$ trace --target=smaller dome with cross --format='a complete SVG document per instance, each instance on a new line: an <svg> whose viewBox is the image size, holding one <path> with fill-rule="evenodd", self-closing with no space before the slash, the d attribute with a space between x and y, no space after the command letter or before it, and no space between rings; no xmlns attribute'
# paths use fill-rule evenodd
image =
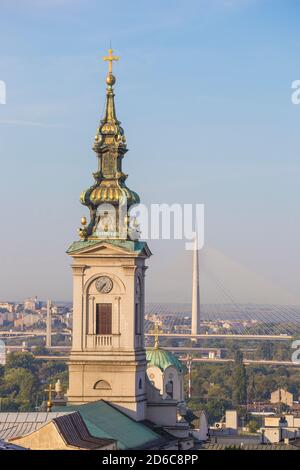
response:
<svg viewBox="0 0 300 470"><path fill-rule="evenodd" d="M185 373L185 367L177 357L169 351L159 348L154 348L146 351L146 358L148 363L148 367L154 366L158 367L161 371L165 371L168 366L173 366L177 369L179 373Z"/></svg>

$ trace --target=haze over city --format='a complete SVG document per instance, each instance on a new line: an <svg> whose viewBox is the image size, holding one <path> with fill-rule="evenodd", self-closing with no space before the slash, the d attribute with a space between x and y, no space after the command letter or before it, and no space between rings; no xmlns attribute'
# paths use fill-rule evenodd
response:
<svg viewBox="0 0 300 470"><path fill-rule="evenodd" d="M69 274L69 260L65 254L69 242L77 238L76 228L86 211L78 202L78 195L90 183L90 173L96 169L96 159L92 149L93 133L103 109L105 96L101 81L107 70L101 59L103 45L111 42L122 61L114 66L119 79L115 88L118 117L124 125L130 152L124 158L124 171L129 174L128 183L138 191L144 203L205 203L205 249L200 254L201 297L205 303L218 302L217 289L207 272L216 273L237 302L298 304L299 254L299 168L298 133L300 107L291 103L291 83L300 77L298 26L299 6L297 2L263 1L189 1L189 9L180 1L172 1L172 8L159 2L129 2L124 10L123 2L115 1L114 8L122 11L122 16L110 14L110 5L102 1L1 1L0 56L0 79L5 81L7 89L6 105L0 105L1 193L1 299L16 300L37 294L39 298L71 299L71 278ZM147 276L147 301L189 302L191 297L191 254L184 250L184 241L148 241L153 254ZM102 21L108 14L110 21Z"/></svg>
<svg viewBox="0 0 300 470"><path fill-rule="evenodd" d="M51 451L52 464L72 464L72 454L60 450L102 450L75 454L77 465L111 465L206 464L217 463L220 454L200 451L252 450L253 462L263 462L257 451L270 451L265 461L288 465L288 452L282 457L280 451L300 449L300 309L299 131L300 111L299 2L275 0L173 0L163 2L138 0L1 0L0 5L0 153L1 157L0 308L0 458L41 465L32 452L3 454L2 450ZM240 455L243 466L250 453L224 452L219 463Z"/></svg>

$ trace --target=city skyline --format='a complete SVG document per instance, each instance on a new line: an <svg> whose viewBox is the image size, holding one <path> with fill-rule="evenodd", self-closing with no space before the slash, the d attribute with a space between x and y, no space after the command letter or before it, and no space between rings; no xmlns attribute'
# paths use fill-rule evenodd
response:
<svg viewBox="0 0 300 470"><path fill-rule="evenodd" d="M15 1L3 2L1 21L1 80L6 81L7 103L0 106L0 126L3 182L1 203L4 229L1 233L1 299L24 298L32 293L42 298L71 299L71 283L68 258L65 254L69 240L77 240L76 227L85 211L78 202L79 194L90 181L90 173L96 169L96 160L91 149L94 134L102 113L104 94L100 84L107 70L101 59L110 39L123 64L116 64L117 83L115 91L119 117L127 135L129 151L123 162L130 186L135 187L145 203L205 203L205 249L200 254L200 281L204 302L217 300L206 274L213 267L236 301L298 303L299 254L298 245L300 226L297 214L299 164L297 135L300 108L291 103L291 82L299 77L300 64L297 54L297 14L299 7L293 3L245 1L190 2L189 11L175 1L173 11L160 5L134 2L121 16L115 15L109 25L88 30L87 25L95 22L100 8L108 13L107 6L91 1L88 6L79 1L43 2L25 1L26 10ZM184 251L182 241L148 241L155 256L149 263L147 301L188 301L191 297L191 254ZM22 22L25 17L33 26L29 32ZM249 34L255 26L256 35ZM142 178L148 172L152 178Z"/></svg>

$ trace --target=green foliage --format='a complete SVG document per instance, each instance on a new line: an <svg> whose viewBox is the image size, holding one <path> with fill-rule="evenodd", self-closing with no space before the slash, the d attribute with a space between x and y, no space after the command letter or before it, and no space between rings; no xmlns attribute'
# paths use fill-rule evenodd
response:
<svg viewBox="0 0 300 470"><path fill-rule="evenodd" d="M33 352L35 356L40 355L40 356L49 355L50 353L48 348L47 348L43 345L39 345L34 348Z"/></svg>
<svg viewBox="0 0 300 470"><path fill-rule="evenodd" d="M255 420L250 420L248 424L248 429L250 433L256 433L256 431L260 428L259 423Z"/></svg>
<svg viewBox="0 0 300 470"><path fill-rule="evenodd" d="M14 369L8 369L5 373L3 380L4 392L12 397L17 396L21 401L30 402L37 384L37 380L33 373L23 368L16 368Z"/></svg>
<svg viewBox="0 0 300 470"><path fill-rule="evenodd" d="M26 352L10 353L7 357L7 364L0 369L0 403L2 411L31 411L36 409L46 397L45 389L50 382L53 386L59 378L65 391L68 386L68 379L67 366L64 362L48 361L36 359L33 354Z"/></svg>
<svg viewBox="0 0 300 470"><path fill-rule="evenodd" d="M37 368L37 364L34 355L28 352L13 352L7 355L7 360L5 368L7 369L11 368L15 369L16 368L23 368L29 370L34 373L36 372Z"/></svg>
<svg viewBox="0 0 300 470"><path fill-rule="evenodd" d="M230 409L231 407L231 402L227 400L223 399L214 398L210 398L205 405L204 404L202 410L206 411L207 415L209 418L209 422L212 424L218 421L224 416L226 409Z"/></svg>
<svg viewBox="0 0 300 470"><path fill-rule="evenodd" d="M235 350L235 361L233 367L233 373L232 375L233 379L232 384L232 399L235 406L247 403L247 378L246 371L245 367L243 363L243 353L239 350Z"/></svg>
<svg viewBox="0 0 300 470"><path fill-rule="evenodd" d="M222 418L226 409L238 408L240 416L245 409L237 405L249 402L264 402L269 401L271 392L281 387L285 388L294 394L294 397L297 401L300 388L300 369L293 367L272 366L260 365L253 365L245 367L242 365L240 352L237 353L237 348L233 346L232 351L236 355L236 359L234 363L216 363L212 364L206 363L194 363L192 369L192 398L187 405L193 410L203 409L207 412L210 424L212 424ZM247 423L247 416L245 416L245 423Z"/></svg>

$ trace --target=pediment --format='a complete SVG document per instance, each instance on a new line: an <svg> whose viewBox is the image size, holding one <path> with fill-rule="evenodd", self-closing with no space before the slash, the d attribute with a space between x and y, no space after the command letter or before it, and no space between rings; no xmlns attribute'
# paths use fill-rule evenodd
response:
<svg viewBox="0 0 300 470"><path fill-rule="evenodd" d="M84 241L73 242L66 253L74 257L85 255L92 256L131 256L129 257L136 256L136 257L141 256L147 258L152 254L149 249L145 242L137 242L126 240L88 240Z"/></svg>

